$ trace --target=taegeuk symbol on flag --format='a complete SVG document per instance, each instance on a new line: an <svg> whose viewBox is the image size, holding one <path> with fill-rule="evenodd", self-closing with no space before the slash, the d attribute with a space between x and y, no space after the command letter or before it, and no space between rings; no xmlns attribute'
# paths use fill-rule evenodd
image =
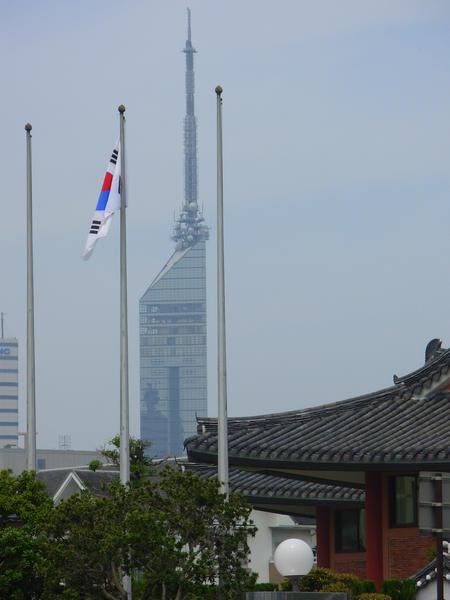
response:
<svg viewBox="0 0 450 600"><path fill-rule="evenodd" d="M120 142L117 142L110 159L101 190L94 215L92 219L88 236L82 258L86 261L91 255L98 239L106 236L109 230L114 212L121 209L120 184Z"/></svg>

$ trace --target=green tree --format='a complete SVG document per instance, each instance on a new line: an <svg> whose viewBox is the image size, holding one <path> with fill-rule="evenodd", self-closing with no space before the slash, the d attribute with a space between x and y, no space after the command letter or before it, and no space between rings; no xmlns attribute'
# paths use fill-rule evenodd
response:
<svg viewBox="0 0 450 600"><path fill-rule="evenodd" d="M48 566L44 599L55 597L64 586L64 594L74 598L104 598L110 600L120 600L125 597L121 579L123 572L130 573L138 571L142 574L142 599L182 600L206 598L220 575L223 599L232 598L251 586L254 580L244 565L248 554L247 537L256 531L249 519L251 509L237 494L231 494L228 501L220 494L216 480L204 480L195 475L166 468L157 482L145 480L138 486L124 487L118 482L112 483L107 497L96 497L87 491L70 498L56 507L48 521Z"/></svg>
<svg viewBox="0 0 450 600"><path fill-rule="evenodd" d="M42 532L41 523L47 519L52 509L52 501L45 491L44 486L36 480L34 472L24 472L16 477L9 471L0 471L0 599L23 600L37 597L42 588L46 562L45 547L46 539Z"/></svg>
<svg viewBox="0 0 450 600"><path fill-rule="evenodd" d="M145 442L137 438L129 437L130 459L130 475L132 482L140 481L151 473L152 459L146 453L146 449L150 446L150 442ZM102 449L102 454L109 462L118 467L120 466L120 436L116 434L109 442L110 447L106 446Z"/></svg>
<svg viewBox="0 0 450 600"><path fill-rule="evenodd" d="M228 500L220 493L217 479L206 480L188 472L182 473L169 467L162 471L157 485L146 483L136 491L141 506L148 505L149 510L133 514L129 521L129 531L133 538L133 559L137 567L143 571L146 584L143 595L143 600L154 598L182 600L207 597L209 587L214 585L220 580L222 598L236 598L242 592L251 588L255 580L245 566L249 551L247 540L256 530L250 518L251 507L237 494L231 493ZM149 546L147 541L158 532L156 547Z"/></svg>
<svg viewBox="0 0 450 600"><path fill-rule="evenodd" d="M111 487L108 497L93 496L88 490L73 496L56 506L47 523L46 532L48 536L47 555L48 562L45 577L44 599L50 599L61 593L72 598L104 598L108 600L121 600L127 597L122 584L122 574L129 571L129 560L126 518L130 509L130 492L118 483Z"/></svg>

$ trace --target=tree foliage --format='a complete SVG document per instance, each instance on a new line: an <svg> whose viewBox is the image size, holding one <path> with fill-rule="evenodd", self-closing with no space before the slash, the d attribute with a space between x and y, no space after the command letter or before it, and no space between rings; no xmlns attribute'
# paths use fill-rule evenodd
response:
<svg viewBox="0 0 450 600"><path fill-rule="evenodd" d="M201 478L194 474L167 467L151 478L142 476L150 466L141 448L134 448L136 461L142 460L137 478L132 485L123 486L116 480L101 497L86 490L55 506L33 473L26 472L17 477L8 472L0 472L0 600L49 600L60 597L69 600L121 600L126 598L122 580L124 574L139 575L140 593L133 596L137 599L188 600L216 597L218 583L222 600L235 598L252 587L255 577L245 568L248 552L247 538L255 532L250 516L251 508L236 494L231 493L227 500L220 492L217 480Z"/></svg>
<svg viewBox="0 0 450 600"><path fill-rule="evenodd" d="M108 600L127 598L122 585L122 567L126 569L130 566L127 551L126 515L128 506L127 490L117 484L108 497L96 497L87 491L74 495L54 508L45 526L48 542L46 555L47 565L43 599L52 598L63 591L66 596L77 598L104 598Z"/></svg>
<svg viewBox="0 0 450 600"><path fill-rule="evenodd" d="M244 566L249 553L247 538L256 532L250 518L251 508L236 494L230 494L228 502L220 492L217 480L204 480L191 473L181 473L167 467L162 473L157 485L148 483L137 490L138 504L142 506L149 502L149 510L133 514L130 520L130 533L137 533L142 530L147 532L133 540L133 552L136 564L144 572L146 584L142 598L147 599L156 597L182 599L198 598L207 593L205 586L211 586L220 582L222 598L234 598L254 583L254 578ZM151 549L146 544L145 539L157 539L158 548Z"/></svg>
<svg viewBox="0 0 450 600"><path fill-rule="evenodd" d="M130 468L130 474L132 482L137 482L148 476L151 472L152 460L146 453L146 450L151 444L136 438L130 437L129 444ZM102 450L102 454L109 462L118 467L120 466L120 435L115 435L109 442L109 446L105 446Z"/></svg>
<svg viewBox="0 0 450 600"><path fill-rule="evenodd" d="M117 482L112 485L107 497L96 497L87 492L72 497L55 508L47 525L47 532L50 539L48 554L51 570L46 573L46 597L51 598L60 588L59 583L64 582L65 595L79 593L84 598L122 599L126 597L121 582L122 574L140 571L142 578L142 599L183 600L206 597L209 586L214 585L220 576L223 598L234 598L238 592L248 588L253 579L243 565L248 553L247 536L255 531L249 520L250 507L244 504L240 497L232 494L228 501L220 494L216 480L204 480L190 473L182 473L167 467L156 482L146 480L138 486L124 487Z"/></svg>
<svg viewBox="0 0 450 600"><path fill-rule="evenodd" d="M45 555L45 547L46 539L43 535L41 525L46 519L52 508L52 502L40 482L36 481L34 473L25 472L17 477L13 476L8 470L0 471L0 599L20 600L36 597L41 592L43 583L42 572L46 560Z"/></svg>

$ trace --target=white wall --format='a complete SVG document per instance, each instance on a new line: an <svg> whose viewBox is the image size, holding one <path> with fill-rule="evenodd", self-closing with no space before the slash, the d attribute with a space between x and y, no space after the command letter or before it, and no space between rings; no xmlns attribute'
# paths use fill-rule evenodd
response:
<svg viewBox="0 0 450 600"><path fill-rule="evenodd" d="M273 558L273 553L277 544L286 539L293 538L302 539L312 547L316 545L315 532L315 525L297 525L291 517L284 515L269 513L257 510L253 510L251 516L258 530L254 538L249 538L250 554L249 568L254 572L258 574L258 583L265 583L270 581L269 576L269 563Z"/></svg>
<svg viewBox="0 0 450 600"><path fill-rule="evenodd" d="M436 582L432 581L422 588L418 588L418 591L416 595L416 600L436 600L437 596L436 586ZM444 582L444 598L450 598L450 583L445 581Z"/></svg>

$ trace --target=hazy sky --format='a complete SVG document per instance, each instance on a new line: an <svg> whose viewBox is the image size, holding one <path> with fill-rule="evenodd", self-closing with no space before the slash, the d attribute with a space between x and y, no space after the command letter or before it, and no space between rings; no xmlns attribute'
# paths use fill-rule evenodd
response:
<svg viewBox="0 0 450 600"><path fill-rule="evenodd" d="M225 200L229 411L230 416L287 410L348 397L390 385L393 373L401 375L421 366L426 342L437 336L450 345L450 3L446 0L280 0L192 0L193 42L196 49L196 108L199 126L199 186L212 236L208 243L209 345L209 412L216 415L215 290L215 85L224 87ZM127 106L128 217L131 428L136 435L139 430L138 300L172 251L171 232L173 213L183 199L184 56L186 0L0 0L1 126L0 310L6 312L6 334L20 338L20 430L25 428L26 255L25 250L25 122L33 123L33 138L38 447L57 447L59 434L71 434L73 448L97 448L119 430L118 218L87 264L80 257L109 155L118 133L118 104Z"/></svg>

